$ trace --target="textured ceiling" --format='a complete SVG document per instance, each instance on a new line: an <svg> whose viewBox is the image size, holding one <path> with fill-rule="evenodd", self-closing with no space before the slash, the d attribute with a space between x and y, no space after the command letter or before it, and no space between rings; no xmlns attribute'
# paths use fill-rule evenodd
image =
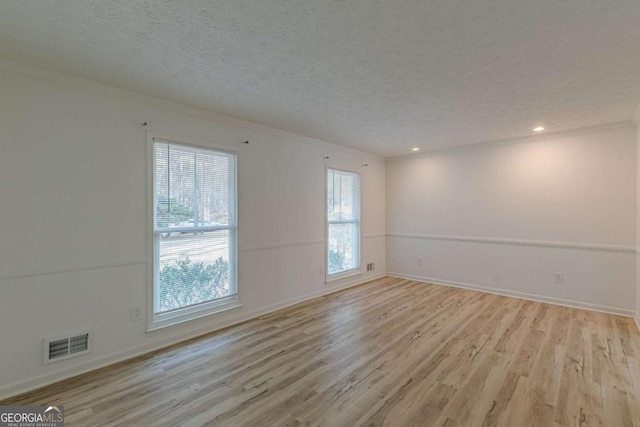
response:
<svg viewBox="0 0 640 427"><path fill-rule="evenodd" d="M102 1L0 0L0 56L18 61L206 109L248 121L388 156L406 154L413 145L428 150L531 134L532 125L542 123L551 131L629 120L640 97L640 1L636 0L439 0L347 1L245 0L193 1L126 0Z"/></svg>

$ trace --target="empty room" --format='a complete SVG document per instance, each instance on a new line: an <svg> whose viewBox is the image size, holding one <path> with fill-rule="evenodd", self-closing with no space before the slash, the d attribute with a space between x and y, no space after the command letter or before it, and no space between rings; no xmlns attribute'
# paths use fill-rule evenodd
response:
<svg viewBox="0 0 640 427"><path fill-rule="evenodd" d="M0 0L0 426L542 426L640 426L640 3L636 0L437 1L307 0Z"/></svg>

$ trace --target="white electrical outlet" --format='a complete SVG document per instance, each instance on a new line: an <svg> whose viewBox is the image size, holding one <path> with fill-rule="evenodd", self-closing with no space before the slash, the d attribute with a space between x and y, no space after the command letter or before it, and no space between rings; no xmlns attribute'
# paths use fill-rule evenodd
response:
<svg viewBox="0 0 640 427"><path fill-rule="evenodd" d="M423 261L422 257L417 257L416 259L416 263L418 266L422 266L423 265Z"/></svg>
<svg viewBox="0 0 640 427"><path fill-rule="evenodd" d="M131 311L130 315L131 317L131 321L140 321L142 318L142 307L140 306L133 306L132 308L131 306Z"/></svg>
<svg viewBox="0 0 640 427"><path fill-rule="evenodd" d="M564 283L564 273L562 272L555 272L554 275L555 283L560 284Z"/></svg>

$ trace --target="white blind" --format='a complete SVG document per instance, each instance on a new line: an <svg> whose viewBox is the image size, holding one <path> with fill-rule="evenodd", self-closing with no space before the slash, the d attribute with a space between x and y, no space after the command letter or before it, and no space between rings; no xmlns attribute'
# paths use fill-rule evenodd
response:
<svg viewBox="0 0 640 427"><path fill-rule="evenodd" d="M156 314L165 313L230 297L236 294L233 274L235 231L235 158L234 154L189 147L156 140L154 144L154 230L155 252L154 310Z"/></svg>
<svg viewBox="0 0 640 427"><path fill-rule="evenodd" d="M233 195L234 163L234 155L220 152L216 152L164 143L155 143L155 198L156 208L155 223L156 229L207 226L232 226L234 200Z"/></svg>
<svg viewBox="0 0 640 427"><path fill-rule="evenodd" d="M359 175L352 173L329 169L327 186L328 190L328 203L327 205L329 222L350 221L357 221L359 218Z"/></svg>

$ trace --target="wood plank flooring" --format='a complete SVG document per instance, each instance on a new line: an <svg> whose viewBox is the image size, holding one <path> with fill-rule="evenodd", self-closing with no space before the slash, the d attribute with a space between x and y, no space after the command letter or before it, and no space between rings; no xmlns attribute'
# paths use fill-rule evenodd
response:
<svg viewBox="0 0 640 427"><path fill-rule="evenodd" d="M625 426L640 425L640 336L632 319L488 294L386 277L361 286L316 299L177 346L80 376L0 403L5 404L64 404L68 426L203 426L283 426L296 425L341 426Z"/></svg>

